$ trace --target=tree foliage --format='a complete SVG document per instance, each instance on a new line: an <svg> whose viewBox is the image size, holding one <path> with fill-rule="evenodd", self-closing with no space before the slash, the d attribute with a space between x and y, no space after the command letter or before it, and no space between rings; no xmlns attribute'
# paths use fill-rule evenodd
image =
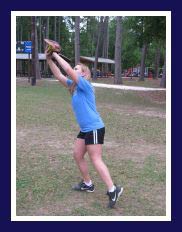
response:
<svg viewBox="0 0 182 232"><path fill-rule="evenodd" d="M166 17L162 16L131 16L122 18L122 28L121 55L121 65L123 71L131 67L135 67L141 64L142 49L145 43L147 47L145 56L144 65L148 67L155 67L156 70L162 69L163 65L164 65L166 32ZM75 48L74 44L75 34L75 17L69 16L36 16L36 25L38 34L39 52L44 53L44 38L47 37L51 39L56 39L61 45L63 54L72 59L75 57ZM80 17L80 56L95 56L97 47L98 37L98 26L100 17L91 16ZM99 40L98 51L98 56L101 57L115 59L116 22L115 17L104 16ZM17 41L31 40L31 17L26 16L17 16L17 33L16 35ZM156 56L158 50L158 61Z"/></svg>

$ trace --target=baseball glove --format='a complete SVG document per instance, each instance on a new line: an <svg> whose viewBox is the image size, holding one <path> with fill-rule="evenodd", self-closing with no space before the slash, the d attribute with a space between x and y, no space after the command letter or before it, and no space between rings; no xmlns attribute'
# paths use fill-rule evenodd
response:
<svg viewBox="0 0 182 232"><path fill-rule="evenodd" d="M44 39L44 41L45 41L47 45L46 50L48 54L52 54L53 52L60 53L61 49L61 47L59 43L55 41L48 39Z"/></svg>

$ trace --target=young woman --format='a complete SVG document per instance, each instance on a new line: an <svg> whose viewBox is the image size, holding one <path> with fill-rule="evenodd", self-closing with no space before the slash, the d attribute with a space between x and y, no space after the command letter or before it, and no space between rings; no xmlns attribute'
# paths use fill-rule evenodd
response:
<svg viewBox="0 0 182 232"><path fill-rule="evenodd" d="M89 68L83 64L79 63L73 68L61 57L57 53L53 52L51 55L46 51L47 62L53 74L65 87L69 87L72 94L72 105L75 116L77 121L80 128L80 131L75 142L74 149L74 158L79 169L81 173L83 179L80 183L76 184L72 189L80 191L94 192L95 187L90 177L87 163L84 157L87 152L96 170L107 187L107 194L109 197L109 202L108 207L112 208L115 205L124 188L114 185L112 180L108 169L102 159L102 145L104 142L105 127L103 121L100 116L96 108L95 96L94 89L89 80L91 76ZM54 62L53 60L54 58L71 79L71 80L62 74L60 70Z"/></svg>

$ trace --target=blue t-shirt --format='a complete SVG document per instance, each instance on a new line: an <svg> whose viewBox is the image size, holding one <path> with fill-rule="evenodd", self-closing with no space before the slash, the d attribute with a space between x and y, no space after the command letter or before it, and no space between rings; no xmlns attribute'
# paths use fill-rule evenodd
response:
<svg viewBox="0 0 182 232"><path fill-rule="evenodd" d="M98 112L97 112L95 99L94 88L89 81L82 77L82 76L78 76L79 79L74 91L72 98L72 105L74 113L75 113L76 119L79 125L82 132L86 132L98 129L104 127L104 124ZM67 81L67 85L70 86L73 82L72 80L68 79Z"/></svg>

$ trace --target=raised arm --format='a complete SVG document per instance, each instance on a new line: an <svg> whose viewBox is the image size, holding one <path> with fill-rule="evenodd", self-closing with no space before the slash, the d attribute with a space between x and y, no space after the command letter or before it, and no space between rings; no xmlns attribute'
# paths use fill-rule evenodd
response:
<svg viewBox="0 0 182 232"><path fill-rule="evenodd" d="M66 87L68 87L67 84L67 82L68 78L63 75L60 70L57 66L52 60L52 59L47 57L47 62L53 74L59 81L60 82Z"/></svg>
<svg viewBox="0 0 182 232"><path fill-rule="evenodd" d="M73 69L69 64L70 63L68 63L61 57L57 54L58 53L53 52L52 56L56 59L59 64L70 77L74 82L78 83L78 77L76 73Z"/></svg>

